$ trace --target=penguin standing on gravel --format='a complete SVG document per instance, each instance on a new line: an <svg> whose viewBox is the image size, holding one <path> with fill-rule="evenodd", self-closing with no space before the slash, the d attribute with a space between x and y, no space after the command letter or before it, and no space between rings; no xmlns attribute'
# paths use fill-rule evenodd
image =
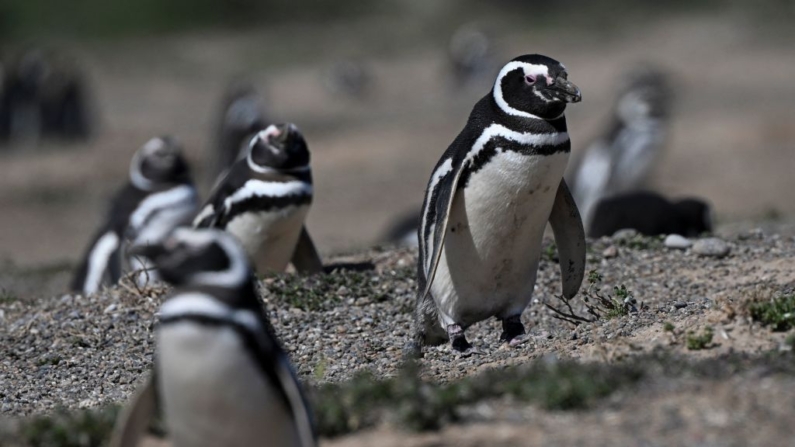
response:
<svg viewBox="0 0 795 447"><path fill-rule="evenodd" d="M285 447L309 447L317 445L311 413L293 369L275 336L257 294L256 285L246 253L230 234L217 230L178 228L159 245L133 246L132 250L153 261L164 279L177 288L160 309L156 337L156 353L153 378L148 381L119 419L111 445L115 447L131 447L137 445L158 405L162 408L168 433L175 447L242 447L266 445Z"/></svg>
<svg viewBox="0 0 795 447"><path fill-rule="evenodd" d="M580 90L568 80L565 67L553 59L540 55L523 55L509 62L501 69L491 92L476 104L465 127L443 155L432 172L423 204L419 235L420 245L418 264L418 297L413 338L409 345L409 355L420 355L422 344L439 344L448 338L456 351L463 352L471 348L463 333L468 326L494 316L503 322L501 340L514 343L525 331L520 319L533 294L543 235L547 221L551 223L559 252L564 295L571 299L578 291L584 274L585 254L584 232L579 213L563 178L570 150L570 142L564 112L567 104L581 101Z"/></svg>
<svg viewBox="0 0 795 447"><path fill-rule="evenodd" d="M87 294L94 293L104 284L115 284L121 277L124 263L123 248L127 242L134 244L156 243L177 226L188 223L198 210L199 204L197 192L191 180L189 169L177 142L169 137L158 137L150 140L135 153L130 166L129 183L118 192L112 201L112 206L106 221L92 241L82 260L71 285L71 290ZM128 259L128 267L133 270L144 269L148 267L145 259L138 257ZM151 281L156 279L156 271L144 271L139 276L139 281Z"/></svg>
<svg viewBox="0 0 795 447"><path fill-rule="evenodd" d="M291 261L298 272L314 273L321 272L323 267L314 245L304 224L313 196L313 190L310 166L310 154L302 134L293 124L271 125L251 139L245 158L237 161L218 184L204 207L194 220L194 227L223 229L234 235L240 242L255 264L258 272L283 271Z"/></svg>

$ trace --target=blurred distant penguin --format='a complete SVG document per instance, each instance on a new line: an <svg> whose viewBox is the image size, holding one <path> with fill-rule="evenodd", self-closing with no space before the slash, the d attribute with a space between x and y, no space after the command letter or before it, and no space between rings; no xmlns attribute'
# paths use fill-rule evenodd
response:
<svg viewBox="0 0 795 447"><path fill-rule="evenodd" d="M366 97L370 90L373 79L373 74L363 62L350 59L346 59L335 62L325 73L323 77L323 84L328 91L334 95L351 97L357 99L362 99Z"/></svg>
<svg viewBox="0 0 795 447"><path fill-rule="evenodd" d="M448 55L456 87L463 87L475 80L481 78L485 80L488 76L493 75L492 70L496 70L495 61L493 56L492 41L483 30L471 24L467 24L458 28L451 37L448 48Z"/></svg>
<svg viewBox="0 0 795 447"><path fill-rule="evenodd" d="M315 447L316 439L311 412L295 373L277 339L262 306L247 255L231 234L218 230L179 228L159 244L132 247L131 251L152 261L164 279L176 288L161 306L155 332L156 348L153 377L148 380L121 415L111 441L111 447L133 447L138 445L159 405L173 447L253 447L258 446Z"/></svg>
<svg viewBox="0 0 795 447"><path fill-rule="evenodd" d="M213 156L212 180L217 180L220 175L238 160L245 157L248 144L251 139L258 131L267 127L268 123L257 92L253 86L247 83L238 82L231 85L224 96L216 129L215 144Z"/></svg>
<svg viewBox="0 0 795 447"><path fill-rule="evenodd" d="M670 202L659 194L644 191L617 195L601 200L596 206L588 231L589 236L594 237L609 236L622 229L633 229L644 235L661 235L676 234L691 237L699 236L703 233L712 231L712 223L710 207L704 200L691 198Z"/></svg>
<svg viewBox="0 0 795 447"><path fill-rule="evenodd" d="M585 272L585 238L580 216L563 177L570 151L570 142L565 115L567 104L581 101L581 91L569 80L566 68L560 62L542 55L533 54L517 57L502 67L490 92L475 105L464 128L444 153L431 173L422 208L419 238L418 277L418 298L412 339L407 350L410 356L421 355L421 346L439 344L449 340L454 351L467 352L471 347L464 333L469 326L494 316L502 322L501 342L514 343L526 333L520 317L530 302L534 291L543 235L547 222L551 224L559 252L563 295L571 299L578 291Z"/></svg>
<svg viewBox="0 0 795 447"><path fill-rule="evenodd" d="M572 192L587 228L590 224L596 204L602 199L618 194L633 191L642 187L660 154L668 135L671 92L664 74L656 69L644 68L630 73L617 99L610 122L604 133L585 149L579 161L571 171L569 176Z"/></svg>
<svg viewBox="0 0 795 447"><path fill-rule="evenodd" d="M270 126L256 134L250 141L246 157L234 163L215 188L206 204L193 222L196 228L216 228L226 230L235 236L255 263L258 272L275 271L284 271L290 261L299 272L316 273L321 272L323 267L314 245L305 227L305 221L313 196L313 190L309 150L301 132L292 124L281 124Z"/></svg>
<svg viewBox="0 0 795 447"><path fill-rule="evenodd" d="M150 140L135 153L130 168L129 182L113 197L112 206L107 218L89 246L70 286L73 291L89 294L96 292L104 284L115 284L121 277L125 261L124 249L128 242L137 245L156 243L177 226L189 223L192 216L196 214L199 204L197 192L192 182L187 164L183 158L181 148L175 140L169 137L158 137ZM148 269L148 261L139 257L132 257L127 260L129 270ZM156 271L143 271L139 276L139 281L154 281L157 277Z"/></svg>

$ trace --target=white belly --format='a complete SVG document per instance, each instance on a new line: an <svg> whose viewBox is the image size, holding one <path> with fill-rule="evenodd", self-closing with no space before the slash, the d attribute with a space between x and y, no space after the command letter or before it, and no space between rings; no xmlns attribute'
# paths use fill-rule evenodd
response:
<svg viewBox="0 0 795 447"><path fill-rule="evenodd" d="M272 386L264 378L257 366L247 354L238 334L228 327L201 326L193 322L186 321L162 327L158 332L157 378L167 424L175 447L246 447L260 445L299 446L299 440L292 417Z"/></svg>
<svg viewBox="0 0 795 447"><path fill-rule="evenodd" d="M568 153L560 153L547 156L523 155L513 152L504 152L497 155L478 171L471 175L468 185L456 194L450 216L445 243L431 292L440 312L440 323L444 327L450 324L461 324L467 326L493 316L503 318L521 313L530 301L535 283L542 238L568 158Z"/></svg>
<svg viewBox="0 0 795 447"><path fill-rule="evenodd" d="M233 218L226 226L226 230L235 236L242 244L248 254L255 263L257 271L283 271L291 259L306 216L309 209L308 205L297 207L291 206L279 211L243 213Z"/></svg>

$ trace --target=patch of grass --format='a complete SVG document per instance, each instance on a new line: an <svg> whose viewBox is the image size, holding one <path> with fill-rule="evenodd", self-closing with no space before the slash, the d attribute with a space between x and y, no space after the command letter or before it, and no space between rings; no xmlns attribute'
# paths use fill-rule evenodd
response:
<svg viewBox="0 0 795 447"><path fill-rule="evenodd" d="M0 288L0 305L10 304L19 300L18 296L4 288Z"/></svg>
<svg viewBox="0 0 795 447"><path fill-rule="evenodd" d="M34 447L99 447L104 445L112 431L114 422L118 414L118 406L109 406L100 409L73 411L62 408L57 409L51 414L36 416L23 422L20 428L18 437L24 444Z"/></svg>
<svg viewBox="0 0 795 447"><path fill-rule="evenodd" d="M663 326L663 330L666 332L672 332L675 330L675 326L670 322L664 322Z"/></svg>
<svg viewBox="0 0 795 447"><path fill-rule="evenodd" d="M55 355L50 355L39 358L36 363L39 367L47 365L56 366L62 361L62 357Z"/></svg>
<svg viewBox="0 0 795 447"><path fill-rule="evenodd" d="M364 305L376 302L384 302L392 297L394 281L413 281L413 268L408 266L394 271L391 275L384 274L380 275L374 271L336 270L330 273L310 276L305 276L290 274L279 274L275 276L264 278L263 287L266 291L266 297L272 297L277 301L305 311L319 311L326 310L337 305L343 300L353 299L356 305Z"/></svg>
<svg viewBox="0 0 795 447"><path fill-rule="evenodd" d="M785 344L790 347L791 350L795 351L795 334L790 334L785 340Z"/></svg>
<svg viewBox="0 0 795 447"><path fill-rule="evenodd" d="M617 245L636 250L658 250L663 248L664 237L660 236L647 236L640 234L636 234L627 238L620 238L616 240Z"/></svg>
<svg viewBox="0 0 795 447"><path fill-rule="evenodd" d="M754 301L748 305L748 310L753 320L758 322L765 326L769 326L774 331L786 331L795 327L795 294L774 296L766 299Z"/></svg>
<svg viewBox="0 0 795 447"><path fill-rule="evenodd" d="M593 322L601 318L610 319L625 316L631 312L638 312L635 306L637 302L625 285L613 286L613 294L604 294L601 290L602 275L597 270L592 270L587 274L588 288L582 292L582 297L586 310L586 316L578 315L574 310L569 300L562 296L557 297L567 308L563 310L544 302L546 307L553 311L553 317L575 325Z"/></svg>
<svg viewBox="0 0 795 447"><path fill-rule="evenodd" d="M551 242L546 248L544 252L544 256L550 261L553 262L558 262L558 256L556 244L555 242Z"/></svg>
<svg viewBox="0 0 795 447"><path fill-rule="evenodd" d="M697 334L691 331L687 332L686 343L687 349L692 350L700 350L707 349L711 346L714 334L713 329L708 326L704 328L703 333Z"/></svg>
<svg viewBox="0 0 795 447"><path fill-rule="evenodd" d="M374 425L385 416L393 419L399 424L411 430L435 430L445 424L459 419L459 411L464 406L486 399L508 396L552 410L570 410L584 408L622 387L636 382L642 375L638 368L627 366L611 367L581 364L569 361L546 361L541 359L528 366L495 370L447 384L433 385L418 378L416 366L410 365L394 378L376 382L368 373L360 374L347 383L323 385L312 395L320 434L324 436L337 436Z"/></svg>

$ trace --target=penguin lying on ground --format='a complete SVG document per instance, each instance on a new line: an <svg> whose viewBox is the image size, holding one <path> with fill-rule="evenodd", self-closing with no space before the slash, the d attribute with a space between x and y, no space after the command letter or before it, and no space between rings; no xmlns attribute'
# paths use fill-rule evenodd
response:
<svg viewBox="0 0 795 447"><path fill-rule="evenodd" d="M245 157L248 143L258 131L265 128L268 123L257 93L252 85L245 83L234 83L226 92L222 103L221 112L217 122L214 151L211 158L215 159L211 176L214 181L238 160Z"/></svg>
<svg viewBox="0 0 795 447"><path fill-rule="evenodd" d="M664 74L650 67L633 72L627 77L626 86L618 96L612 117L605 133L588 146L569 177L572 193L581 212L586 228L588 228L596 205L601 199L636 190L642 186L664 146L670 123L669 115L671 92Z"/></svg>
<svg viewBox="0 0 795 447"><path fill-rule="evenodd" d="M413 338L409 345L409 354L418 355L423 344L438 344L449 338L456 351L467 351L471 346L463 335L467 327L493 316L501 320L503 329L501 340L511 343L525 332L520 317L532 298L540 255L542 238L547 221L551 222L559 252L564 294L569 299L578 292L583 276L585 261L584 232L578 211L563 178L570 150L570 144L564 113L567 103L581 101L580 90L568 80L565 66L547 56L525 55L512 60L501 69L491 92L476 104L465 127L442 156L431 174L422 209L418 266L418 297Z"/></svg>
<svg viewBox="0 0 795 447"><path fill-rule="evenodd" d="M191 180L188 166L181 153L181 149L174 139L167 137L153 138L139 149L132 158L129 181L114 197L106 220L89 246L71 284L71 290L87 294L94 293L104 284L115 284L121 278L124 261L123 249L128 241L135 244L156 243L177 226L191 222L190 218L197 212L199 204L197 192ZM145 259L135 257L128 260L129 269L136 270L147 267ZM151 281L156 279L156 271L145 271L138 276L141 281Z"/></svg>
<svg viewBox="0 0 795 447"><path fill-rule="evenodd" d="M156 350L153 375L119 418L111 445L115 447L131 447L138 444L159 404L162 408L168 434L175 447L249 447L265 445L284 447L309 447L317 445L310 410L286 354L279 345L259 300L247 255L231 235L218 230L179 228L159 245L133 246L132 251L152 260L164 279L176 288L161 307L155 336Z"/></svg>
<svg viewBox="0 0 795 447"><path fill-rule="evenodd" d="M636 192L611 197L600 201L596 206L588 232L590 237L609 236L622 229L634 229L645 235L661 235L676 234L693 237L712 230L710 207L706 202L698 199L685 199L674 202L670 202L661 195L651 192Z"/></svg>
<svg viewBox="0 0 795 447"><path fill-rule="evenodd" d="M317 273L323 270L322 262L304 224L313 196L310 156L305 140L299 130L292 124L270 125L252 138L245 158L237 161L216 187L203 209L194 220L194 228L222 228L235 236L255 263L258 272L273 271L283 271L291 261L298 272Z"/></svg>

